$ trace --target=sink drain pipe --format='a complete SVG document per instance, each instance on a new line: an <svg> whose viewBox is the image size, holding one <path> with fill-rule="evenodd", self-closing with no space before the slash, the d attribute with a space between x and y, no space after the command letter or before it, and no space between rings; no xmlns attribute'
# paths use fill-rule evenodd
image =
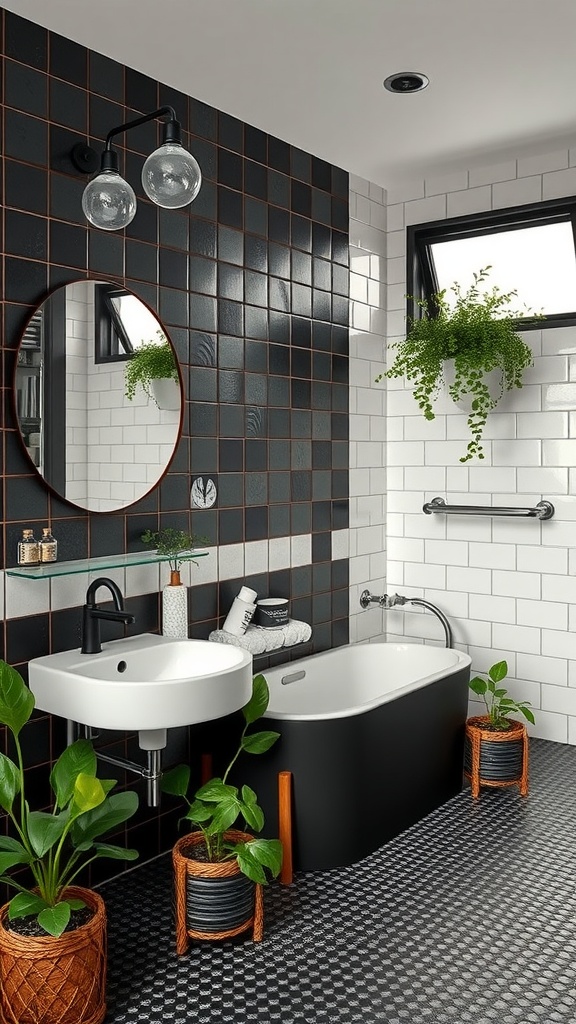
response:
<svg viewBox="0 0 576 1024"><path fill-rule="evenodd" d="M146 748L147 762L145 766L126 758L107 754L95 749L96 758L100 761L115 766L144 778L147 783L147 805L152 808L160 807L161 799L160 781L162 777L161 748L150 749ZM91 726L81 725L71 720L67 720L67 745L70 746L80 735L91 741L98 738L98 733ZM140 745L143 746L142 741L146 734L141 731L140 735ZM158 738L159 729L152 734Z"/></svg>

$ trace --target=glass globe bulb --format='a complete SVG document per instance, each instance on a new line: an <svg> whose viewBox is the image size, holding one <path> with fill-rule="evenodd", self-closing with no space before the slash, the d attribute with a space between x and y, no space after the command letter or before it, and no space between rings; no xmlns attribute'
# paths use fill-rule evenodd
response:
<svg viewBox="0 0 576 1024"><path fill-rule="evenodd" d="M82 207L87 220L96 227L103 230L113 231L125 228L134 218L136 211L137 203L134 191L128 182L123 179L117 171L107 170L97 175L85 188L82 199Z"/></svg>
<svg viewBox="0 0 576 1024"><path fill-rule="evenodd" d="M200 189L202 178L200 168L195 158L177 142L167 142L162 145L147 158L142 169L142 184L145 192L151 200L161 207L172 209L184 207L195 199Z"/></svg>

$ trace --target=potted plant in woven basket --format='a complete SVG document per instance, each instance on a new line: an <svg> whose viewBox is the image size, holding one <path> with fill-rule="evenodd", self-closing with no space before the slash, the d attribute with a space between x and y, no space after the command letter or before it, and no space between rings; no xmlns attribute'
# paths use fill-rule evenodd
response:
<svg viewBox="0 0 576 1024"><path fill-rule="evenodd" d="M173 851L176 917L176 946L178 954L185 953L190 938L203 939L230 938L252 928L254 941L261 941L263 928L263 906L261 886L280 873L282 862L282 846L279 840L257 838L248 832L232 828L240 818L252 832L260 832L264 825L264 816L253 790L245 784L240 790L226 781L241 752L259 754L269 750L280 734L270 731L248 732L248 727L263 715L268 705L269 693L264 675L254 677L252 698L242 710L245 723L237 750L221 778L213 778L201 786L190 800L187 796L190 778L190 767L181 764L165 774L162 780L162 791L184 798L189 807L184 817L197 828L178 841Z"/></svg>
<svg viewBox="0 0 576 1024"><path fill-rule="evenodd" d="M502 787L518 785L521 795L528 795L528 738L525 725L517 720L507 717L511 714L522 714L528 722L534 724L534 716L527 701L519 702L508 696L508 691L499 685L507 677L508 669L506 660L491 665L487 679L477 676L470 681L471 690L483 698L488 714L469 718L466 723L464 774L471 781L472 795L477 798L481 786Z"/></svg>
<svg viewBox="0 0 576 1024"><path fill-rule="evenodd" d="M55 801L51 813L31 810L26 795L26 779L19 736L34 709L34 699L17 670L0 660L0 720L12 735L16 760L0 753L0 805L9 819L10 835L0 837L0 880L18 891L0 910L0 1019L3 1024L98 1024L105 1018L106 940L106 918L103 900L95 891L74 885L78 875L89 862L101 857L134 860L138 852L99 841L101 836L125 822L137 810L138 798L132 791L109 795L116 781L96 778L96 755L88 740L80 740L66 748L53 767L49 778Z"/></svg>
<svg viewBox="0 0 576 1024"><path fill-rule="evenodd" d="M529 310L515 311L509 306L517 291L502 292L497 286L485 291L483 285L492 267L488 266L473 274L473 284L464 292L456 281L451 288L456 300L451 304L446 297L446 289L422 300L409 296L416 304L420 315L408 318L409 328L406 338L392 345L397 350L393 365L375 379L406 377L415 383L413 395L426 420L435 419L433 403L444 386L451 397L457 405L463 401L468 414L467 423L471 438L460 461L467 462L474 458L483 459L482 437L488 416L507 390L522 387L523 373L533 362L532 351L518 332L518 319L541 319L542 315ZM498 378L495 385L491 379L495 374Z"/></svg>

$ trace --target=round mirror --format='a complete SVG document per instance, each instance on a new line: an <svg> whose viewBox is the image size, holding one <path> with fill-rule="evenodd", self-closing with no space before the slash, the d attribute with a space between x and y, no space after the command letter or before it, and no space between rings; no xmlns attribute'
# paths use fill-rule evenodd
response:
<svg viewBox="0 0 576 1024"><path fill-rule="evenodd" d="M31 316L18 348L14 390L17 421L28 456L47 485L61 497L80 508L96 512L112 512L129 506L149 492L164 475L179 439L181 426L182 392L175 351L162 325L146 304L120 285L84 279L59 288L50 294Z"/></svg>

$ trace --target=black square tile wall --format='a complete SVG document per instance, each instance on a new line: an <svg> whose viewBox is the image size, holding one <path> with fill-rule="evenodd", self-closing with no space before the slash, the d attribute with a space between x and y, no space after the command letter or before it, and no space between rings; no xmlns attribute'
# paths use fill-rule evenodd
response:
<svg viewBox="0 0 576 1024"><path fill-rule="evenodd" d="M0 10L4 69L1 94L3 207L0 212L3 267L1 356L3 369L2 530L3 567L14 565L17 541L24 526L40 529L50 521L60 544L60 557L70 559L140 550L142 530L171 524L196 532L225 551L226 545L312 533L312 565L280 574L260 574L256 580L260 592L287 593L294 613L315 622L314 640L291 657L348 642L347 562L331 562L330 532L348 526L348 173L277 138L5 10ZM25 458L12 411L10 387L16 348L30 313L51 288L86 276L110 279L124 285L157 310L177 351L187 396L182 441L162 484L132 507L111 516L84 513L48 491ZM146 125L127 135L120 146L123 166L139 197L136 217L125 232L109 233L87 228L80 204L86 178L74 170L68 153L78 140L99 146L110 128L167 102L174 106L203 173L202 190L189 210L163 211L143 198L139 178L142 157L158 143L158 125ZM26 672L27 659L79 643L80 607L5 620L0 653ZM191 636L205 637L221 623L242 580L191 588L189 614ZM167 846L174 815L143 810L134 826L146 852ZM190 510L190 483L198 475L216 480L220 499L211 511ZM136 632L160 629L158 594L128 600L137 617ZM51 736L50 757L60 749L59 725L46 717L40 728Z"/></svg>

